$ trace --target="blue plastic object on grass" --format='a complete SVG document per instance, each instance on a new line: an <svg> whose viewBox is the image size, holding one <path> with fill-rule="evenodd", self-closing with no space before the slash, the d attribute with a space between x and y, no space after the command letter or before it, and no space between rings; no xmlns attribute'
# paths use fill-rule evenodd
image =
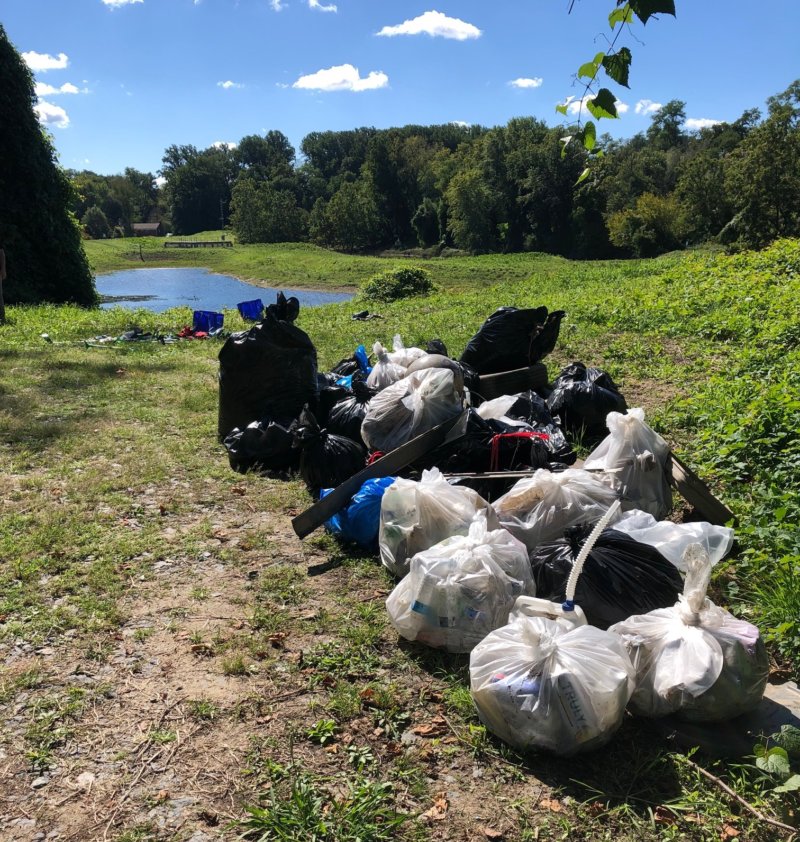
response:
<svg viewBox="0 0 800 842"><path fill-rule="evenodd" d="M208 333L222 328L224 321L224 315L218 312L212 311L195 310L193 313L193 331L203 331Z"/></svg>
<svg viewBox="0 0 800 842"><path fill-rule="evenodd" d="M238 303L237 308L242 318L251 321L260 321L263 315L264 305L261 299L255 299Z"/></svg>
<svg viewBox="0 0 800 842"><path fill-rule="evenodd" d="M353 497L349 505L325 522L326 529L341 540L353 542L365 548L373 546L378 536L380 521L381 500L386 489L396 480L393 476L367 480ZM320 495L322 499L334 489L322 489Z"/></svg>
<svg viewBox="0 0 800 842"><path fill-rule="evenodd" d="M354 356L360 368L365 374L369 374L372 370L372 368L369 364L365 345L361 344L355 349Z"/></svg>

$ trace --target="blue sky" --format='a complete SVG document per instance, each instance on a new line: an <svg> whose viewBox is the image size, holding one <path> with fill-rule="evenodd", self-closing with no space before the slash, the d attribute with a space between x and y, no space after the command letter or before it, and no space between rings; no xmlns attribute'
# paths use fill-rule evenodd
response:
<svg viewBox="0 0 800 842"><path fill-rule="evenodd" d="M555 126L562 118L553 109L558 102L582 92L572 81L576 68L603 47L613 0L578 0L568 15L569 0L413 0L92 0L2 0L0 22L34 71L40 95L39 116L52 132L63 166L111 174L130 166L156 173L165 147L174 143L205 147L273 129L283 131L297 149L303 136L312 131L458 121L493 126L514 117L533 115ZM633 53L630 90L611 86L626 110L618 121L603 120L598 129L623 138L647 128L653 108L672 99L684 100L691 128L705 121L735 119L747 108L756 107L800 76L800 2L776 0L756 6L743 0L676 0L677 18L663 17L622 37Z"/></svg>

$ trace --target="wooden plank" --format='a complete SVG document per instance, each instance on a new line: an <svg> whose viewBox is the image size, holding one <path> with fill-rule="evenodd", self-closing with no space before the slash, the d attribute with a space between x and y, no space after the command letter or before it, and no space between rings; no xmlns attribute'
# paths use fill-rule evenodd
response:
<svg viewBox="0 0 800 842"><path fill-rule="evenodd" d="M368 479L391 476L432 450L464 435L468 414L466 411L435 427L387 454L338 486L332 492L298 515L292 521L292 526L298 537L303 538L312 532L347 505L352 497Z"/></svg>
<svg viewBox="0 0 800 842"><path fill-rule="evenodd" d="M723 525L731 521L736 522L735 516L720 500L716 498L705 483L682 461L675 454L671 452L671 482L685 500L696 509L699 514L712 524Z"/></svg>
<svg viewBox="0 0 800 842"><path fill-rule="evenodd" d="M530 390L535 390L548 386L548 378L546 366L540 362L531 366L505 372L480 376L478 391L481 397L488 400L505 395L511 395Z"/></svg>

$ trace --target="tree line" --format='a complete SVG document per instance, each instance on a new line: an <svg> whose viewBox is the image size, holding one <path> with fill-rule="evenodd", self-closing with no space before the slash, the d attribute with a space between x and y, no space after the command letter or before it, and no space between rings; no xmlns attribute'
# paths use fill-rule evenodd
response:
<svg viewBox="0 0 800 842"><path fill-rule="evenodd" d="M708 241L757 248L781 236L800 236L800 80L769 100L765 114L749 108L737 120L692 131L686 130L685 102L669 101L654 114L647 130L623 141L600 136L589 177L577 186L586 166L586 151L578 144L563 144L566 127L550 127L534 117L514 118L501 127L443 125L314 132L302 139L299 157L285 135L278 131L244 137L235 147L174 145L165 150L162 167L163 190L156 190L154 176L129 169L121 176L102 177L91 173L71 173L79 198L74 210L88 229L93 207L101 210L110 228L138 221L166 220L177 235L230 226L242 244L305 241L352 253L411 247L455 248L473 252L541 251L574 257L649 256Z"/></svg>

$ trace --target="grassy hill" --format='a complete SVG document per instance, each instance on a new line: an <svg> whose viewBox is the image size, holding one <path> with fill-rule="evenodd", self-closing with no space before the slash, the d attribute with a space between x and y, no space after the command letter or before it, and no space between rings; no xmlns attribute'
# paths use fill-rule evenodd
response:
<svg viewBox="0 0 800 842"><path fill-rule="evenodd" d="M393 583L372 558L347 555L322 533L300 543L289 528L289 518L311 502L301 484L234 474L216 440L217 342L86 347L84 338L120 333L131 324L166 331L187 323L189 309L160 313L44 307L12 308L0 334L0 711L4 724L0 745L8 782L0 799L0 823L37 821L35 830L59 829L64 837L182 841L197 833L232 841L245 804L261 806L251 821L287 838L385 839L628 840L736 838L771 841L781 833L742 808L698 770L701 765L764 813L797 824L796 797L773 792L777 781L748 762L726 764L677 752L656 727L629 718L607 750L572 761L542 756L521 758L491 739L476 718L467 690L466 660L400 644L388 625L383 600ZM713 598L760 625L779 671L796 677L800 656L800 485L800 242L782 241L761 253L672 255L653 261L577 263L540 254L427 260L439 293L388 305L357 302L301 311L298 323L317 343L321 367L329 367L360 342L389 341L399 331L407 345L440 336L454 356L496 306L542 304L567 311L556 352L546 360L551 375L576 358L606 368L629 398L737 514L740 554L716 573ZM231 250L174 252L185 261L283 286L351 286L402 259L349 257L306 246L256 246ZM87 244L97 271L130 266L130 240ZM384 319L355 323L350 315L367 306ZM325 837L318 828L335 815L338 836ZM160 255L158 241L142 242L143 254ZM227 327L243 327L237 314L227 313ZM75 782L83 772L94 777L82 790ZM398 829L389 821L397 814L408 817Z"/></svg>

